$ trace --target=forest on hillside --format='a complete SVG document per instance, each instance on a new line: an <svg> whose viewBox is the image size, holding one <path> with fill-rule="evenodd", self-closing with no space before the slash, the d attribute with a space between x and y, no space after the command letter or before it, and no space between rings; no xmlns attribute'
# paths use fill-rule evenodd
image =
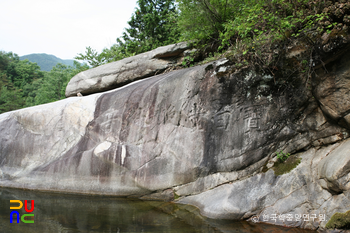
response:
<svg viewBox="0 0 350 233"><path fill-rule="evenodd" d="M40 67L42 71L49 71L54 67L55 67L57 63L61 63L67 66L71 66L74 67L74 60L70 59L61 59L53 55L42 53L38 54L38 53L34 54L30 54L22 56L20 56L20 60L23 60L27 59L31 62L37 63Z"/></svg>
<svg viewBox="0 0 350 233"><path fill-rule="evenodd" d="M343 0L208 0L137 0L138 4L122 36L116 39L116 44L99 52L88 46L85 52L77 55L75 59L85 61L92 67L115 61L151 50L158 47L182 41L190 41L196 50L184 60L183 67L193 66L199 61L203 62L225 57L233 61L237 69L248 66L254 66L259 68L261 72L269 74L275 78L282 69L281 57L289 45L301 42L307 45L306 56L301 58L293 67L293 73L304 73L311 76L313 65L316 61L323 38L339 38L349 35L350 19L350 2ZM89 68L76 63L74 67L70 67L60 64L48 72L42 72L35 63L19 60L17 55L10 52L0 52L0 113L16 109L54 101L64 98L64 89L71 78L79 72ZM286 75L281 72L280 76Z"/></svg>
<svg viewBox="0 0 350 233"><path fill-rule="evenodd" d="M2 113L22 108L52 102L65 98L65 88L71 78L78 73L89 68L87 65L81 65L80 63L76 62L73 67L62 64L58 64L48 72L41 70L37 63L33 63L28 60L20 60L19 56L11 52L7 52L0 51L0 113Z"/></svg>

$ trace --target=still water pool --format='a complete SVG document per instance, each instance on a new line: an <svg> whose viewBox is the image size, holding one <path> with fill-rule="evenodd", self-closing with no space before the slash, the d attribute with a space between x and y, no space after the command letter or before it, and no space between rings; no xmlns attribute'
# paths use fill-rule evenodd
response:
<svg viewBox="0 0 350 233"><path fill-rule="evenodd" d="M309 233L316 232L292 228L288 228L273 226L265 224L257 224L246 222L239 222L228 220L214 220L203 217L199 214L197 209L191 206L169 203L153 201L145 201L130 199L111 197L76 195L57 194L0 188L0 233L52 233L102 232L165 232L169 233L196 232L231 232L254 233L267 232L280 233L284 232L293 233ZM10 223L10 200L30 200L34 200L34 223ZM22 215L26 213L23 206L18 212Z"/></svg>

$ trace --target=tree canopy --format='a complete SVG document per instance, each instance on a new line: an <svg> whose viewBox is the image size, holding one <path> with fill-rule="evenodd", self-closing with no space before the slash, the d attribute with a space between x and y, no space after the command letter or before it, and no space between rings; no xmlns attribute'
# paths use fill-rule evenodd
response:
<svg viewBox="0 0 350 233"><path fill-rule="evenodd" d="M123 34L122 39L118 38L118 42L121 47L125 47L128 53L133 53L137 54L157 48L157 47L174 43L178 40L179 32L174 30L175 20L177 13L174 1L172 0L138 0L138 6L132 16L130 21L128 21L129 26Z"/></svg>
<svg viewBox="0 0 350 233"><path fill-rule="evenodd" d="M75 59L87 61L91 66L95 67L102 64L118 60L154 49L158 47L178 42L180 35L177 25L178 12L174 0L138 0L137 2L138 6L128 22L129 27L125 29L122 36L116 39L117 43L109 48L105 48L101 53L99 53L90 47L86 48L85 54L80 53Z"/></svg>

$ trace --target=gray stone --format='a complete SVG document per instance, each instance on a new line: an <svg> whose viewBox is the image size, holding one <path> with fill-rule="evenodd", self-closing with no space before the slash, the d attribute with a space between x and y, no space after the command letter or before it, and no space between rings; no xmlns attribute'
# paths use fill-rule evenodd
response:
<svg viewBox="0 0 350 233"><path fill-rule="evenodd" d="M173 201L174 199L174 193L172 189L168 189L159 192L148 194L141 197L140 198L140 199L147 200L156 200Z"/></svg>
<svg viewBox="0 0 350 233"><path fill-rule="evenodd" d="M350 208L350 200L343 194L334 196L315 182L316 177L310 175L318 172L309 166L318 166L313 163L321 164L322 158L328 158L330 150L334 153L341 153L342 143L317 150L313 149L300 155L303 162L296 168L290 172L281 176L276 177L271 168L266 174L259 174L247 179L237 181L231 184L226 184L199 194L186 197L178 201L180 203L194 205L201 209L201 213L206 216L212 218L237 219L246 219L256 215L258 217L253 220L257 221L291 227L300 227L314 230L318 228L324 228L326 223L335 212L344 212ZM320 219L320 215L325 215L325 220ZM350 146L350 141L347 141L343 143ZM296 216L302 216L300 220L296 220Z"/></svg>
<svg viewBox="0 0 350 233"><path fill-rule="evenodd" d="M93 102L88 105L96 108L89 111L90 118L85 119L85 129L68 145L66 136L75 128L65 123L53 125L49 117L61 118L60 101L49 105L35 107L41 112L43 108L56 109L57 113L51 112L50 117L42 116L43 120L39 122L39 115L27 114L25 109L9 115L2 125L1 148L0 158L3 162L0 168L4 174L10 175L13 179L0 181L1 185L17 187L74 192L125 195L143 195L166 189L191 183L212 174L239 171L240 176L248 176L257 172L266 160L267 156L274 152L277 144L292 138L296 132L292 130L279 132L284 128L288 118L292 117L289 106L298 106L298 102L291 103L286 101L269 101L263 95L258 101L254 96L246 100L244 94L245 88L261 81L262 76L250 71L239 74L228 75L224 80L215 75L216 63L181 70L153 77L110 92L91 96L77 97L67 101L75 102L88 101L92 98L99 98ZM59 142L50 139L51 135L45 139L52 131L62 134ZM42 152L44 148L52 144L60 149ZM75 116L79 110L64 118L79 120ZM220 185L223 181L216 181L204 184ZM281 122L271 128L267 122ZM44 134L37 130L41 127L49 130ZM20 113L26 115L25 120L15 116ZM12 125L10 131L5 130L10 121ZM275 97L281 99L288 99L286 95ZM234 175L228 178L229 182L235 179ZM40 158L46 154L50 154L44 160ZM245 169L255 164L254 169ZM276 111L284 107L286 111ZM18 140L10 140L17 136ZM36 151L31 152L28 147ZM203 191L209 188L204 186Z"/></svg>
<svg viewBox="0 0 350 233"><path fill-rule="evenodd" d="M248 176L259 170L266 162L267 158L252 165L245 169L240 171L230 172L222 172L216 173L203 177L198 178L196 181L190 183L175 187L174 190L178 196L183 196L192 195L200 193L216 187L220 185L238 180Z"/></svg>
<svg viewBox="0 0 350 233"><path fill-rule="evenodd" d="M164 58L181 56L182 53L190 48L189 44L186 42L181 42L179 43L166 46L159 47L154 50L150 51L151 52L153 53L153 57L151 58Z"/></svg>
<svg viewBox="0 0 350 233"><path fill-rule="evenodd" d="M349 190L350 188L350 173L349 175L350 167L350 141L348 138L339 146L332 151L322 160L320 162L318 166L318 174L320 179L324 179L328 185L325 188L337 193Z"/></svg>
<svg viewBox="0 0 350 233"><path fill-rule="evenodd" d="M329 64L326 68L331 72L326 73L320 69L320 70L314 79L315 86L314 91L315 96L319 102L322 110L327 116L338 122L344 126L350 129L348 112L350 108L350 97L349 93L350 85L350 71L348 67L350 66L350 54L348 52L337 61Z"/></svg>
<svg viewBox="0 0 350 233"><path fill-rule="evenodd" d="M152 76L163 71L176 63L183 51L189 48L188 44L182 41L181 43L160 47L154 50L107 64L91 69L85 71L78 74L71 79L67 86L65 95L68 97L75 96L79 93L85 95L113 89L137 80Z"/></svg>
<svg viewBox="0 0 350 233"><path fill-rule="evenodd" d="M111 195L168 200L175 198L177 202L197 206L203 215L213 218L242 219L310 229L323 229L326 223L335 212L350 210L349 161L348 156L350 144L348 124L350 108L347 94L348 62L346 53L340 60L340 69L331 74L315 77L313 84L315 99L312 98L303 81L283 84L284 91L276 91L281 87L274 77L246 68L234 72L229 60L222 60L204 65L156 75L107 92L86 96L76 97L48 104L7 113L0 115L0 186L29 189L91 194ZM75 78L67 89L84 87L88 92L77 90L70 92L87 94L124 84L153 74L168 67L174 57L179 55L186 46L181 44L176 47L163 48L125 60L121 63L102 66L79 74L82 79ZM277 176L273 170L278 160L275 153L281 151L301 159L301 163L286 174ZM272 219L270 217L304 215L316 216L312 221L281 218ZM143 62L155 65L148 69ZM123 77L115 85L115 77ZM326 213L325 219L320 218Z"/></svg>
<svg viewBox="0 0 350 233"><path fill-rule="evenodd" d="M0 144L0 156L3 162L0 168L1 174L12 179L23 176L30 172L37 167L52 162L68 151L82 138L86 131L88 123L93 119L95 108L95 104L99 95L93 95L85 98L75 98L67 99L50 104L42 105L6 113L0 115L0 127L1 131ZM4 163L4 158L6 158L6 163Z"/></svg>

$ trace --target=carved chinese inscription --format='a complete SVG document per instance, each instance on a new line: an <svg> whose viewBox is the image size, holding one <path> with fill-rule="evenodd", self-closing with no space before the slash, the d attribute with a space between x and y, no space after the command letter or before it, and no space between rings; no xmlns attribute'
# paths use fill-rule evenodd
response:
<svg viewBox="0 0 350 233"><path fill-rule="evenodd" d="M217 127L222 129L226 130L230 121L231 116L230 112L221 112L223 113L219 113L216 118L216 123Z"/></svg>
<svg viewBox="0 0 350 233"><path fill-rule="evenodd" d="M244 116L243 116L245 123L246 124L248 129L251 128L259 128L259 120L261 116L261 110L255 107L246 107L244 110Z"/></svg>

